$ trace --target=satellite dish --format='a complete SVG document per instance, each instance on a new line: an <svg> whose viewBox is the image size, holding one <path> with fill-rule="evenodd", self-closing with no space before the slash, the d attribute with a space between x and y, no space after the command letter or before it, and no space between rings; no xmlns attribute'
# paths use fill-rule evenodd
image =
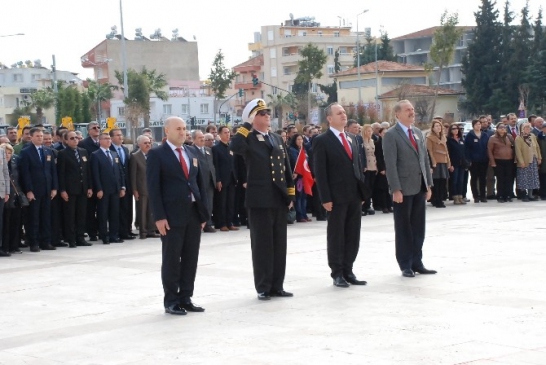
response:
<svg viewBox="0 0 546 365"><path fill-rule="evenodd" d="M289 15L290 19L294 19L294 17L293 13L290 13Z"/></svg>
<svg viewBox="0 0 546 365"><path fill-rule="evenodd" d="M177 28L173 30L172 33L178 33L179 32L178 28Z"/></svg>

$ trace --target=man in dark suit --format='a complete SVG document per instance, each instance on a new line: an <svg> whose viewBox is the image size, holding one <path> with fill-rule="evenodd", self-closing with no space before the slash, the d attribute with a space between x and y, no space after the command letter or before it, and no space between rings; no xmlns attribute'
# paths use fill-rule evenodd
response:
<svg viewBox="0 0 546 365"><path fill-rule="evenodd" d="M85 241L84 236L85 232L86 212L87 202L88 198L92 196L92 182L89 157L85 149L78 147L78 140L74 131L67 131L62 135L64 148L58 154L58 162L57 166L59 183L60 196L63 201L64 231L64 238L71 248L79 246L90 246L91 244Z"/></svg>
<svg viewBox="0 0 546 365"><path fill-rule="evenodd" d="M214 214L215 228L222 231L239 230L234 226L232 221L235 195L235 186L237 183L235 172L234 157L229 145L230 137L230 131L228 126L220 126L219 131L220 141L212 147L213 158L216 175L216 187L214 209Z"/></svg>
<svg viewBox="0 0 546 365"><path fill-rule="evenodd" d="M247 167L247 175L246 204L249 219L254 279L255 287L259 300L270 300L272 296L292 298L293 294L284 290L284 282L286 267L287 243L287 207L291 207L295 199L295 188L287 152L280 136L269 132L271 111L263 99L255 99L247 104L242 115L244 123L233 138L231 143L233 151L245 158Z"/></svg>
<svg viewBox="0 0 546 365"><path fill-rule="evenodd" d="M124 184L125 178L119 157L116 152L110 150L111 138L107 132L100 135L100 148L91 155L91 168L93 179L93 187L96 192L98 200L98 211L99 235L104 244L124 242L119 235L119 222L120 216L119 211L120 199L125 195L126 189Z"/></svg>
<svg viewBox="0 0 546 365"><path fill-rule="evenodd" d="M313 139L313 154L315 178L320 198L324 208L328 212L327 241L328 261L334 286L345 288L349 287L349 283L355 285L366 285L366 281L358 280L353 271L353 265L358 253L360 237L362 204L365 198L364 176L358 148L354 139L344 133L344 128L347 123L347 117L344 108L337 103L332 103L325 110L325 114L330 126L329 130Z"/></svg>
<svg viewBox="0 0 546 365"><path fill-rule="evenodd" d="M430 165L425 140L420 130L412 127L415 120L415 111L410 101L402 100L395 105L394 110L398 123L387 131L383 139L383 147L386 169L386 175L393 198L395 233L396 257L403 276L408 277L414 277L416 272L422 274L435 274L436 271L426 269L422 261L422 249L425 237L425 220L426 202L431 196L432 179Z"/></svg>
<svg viewBox="0 0 546 365"><path fill-rule="evenodd" d="M43 140L43 132L38 128L32 128L30 131L31 141L29 146L21 150L20 155L20 172L23 190L27 197L30 203L28 214L28 233L31 252L39 252L40 248L46 250L55 250L55 247L51 245L51 200L57 195L58 184L57 173L53 153L49 148L42 146Z"/></svg>
<svg viewBox="0 0 546 365"><path fill-rule="evenodd" d="M214 193L216 185L216 174L214 166L213 157L211 149L205 145L205 137L201 130L195 130L193 133L193 150L199 161L202 174L201 174L204 180L205 192L207 196L207 200L208 204L207 208L209 215L212 215ZM211 233L215 233L216 229L213 226L212 219L209 219L203 230L204 232Z"/></svg>
<svg viewBox="0 0 546 365"><path fill-rule="evenodd" d="M147 157L152 145L151 139L148 136L142 135L137 138L138 151L132 154L130 161L130 175L131 185L133 188L133 194L135 198L137 213L140 239L152 238L156 238L155 229L155 225L152 216L146 179Z"/></svg>
<svg viewBox="0 0 546 365"><path fill-rule="evenodd" d="M86 211L86 232L88 233L90 241L97 241L98 230L97 211L97 207L98 201L95 190L93 195L88 199ZM100 128L98 122L90 122L87 126L88 137L87 137L79 142L78 147L83 148L87 151L87 155L91 158L93 152L97 151L100 148L99 143Z"/></svg>
<svg viewBox="0 0 546 365"><path fill-rule="evenodd" d="M209 217L206 207L206 198L200 166L197 157L183 144L186 134L186 123L179 117L170 117L165 122L166 141L160 146L152 149L148 154L146 175L153 216L162 241L162 263L161 274L164 293L164 305L166 314L185 315L187 311L198 312L204 312L203 308L192 303L201 235L201 231Z"/></svg>
<svg viewBox="0 0 546 365"><path fill-rule="evenodd" d="M133 205L133 196L131 183L130 166L130 155L127 147L123 146L124 136L120 129L112 129L109 133L112 140L110 150L116 152L118 155L125 179L124 183L123 183L126 188L126 193L120 200L120 238L126 240L132 240L137 236L132 233Z"/></svg>
<svg viewBox="0 0 546 365"><path fill-rule="evenodd" d="M57 247L66 247L70 246L66 243L60 241L64 238L63 237L64 227L62 205L62 200L59 193L51 200L51 242L52 246ZM45 129L43 131L43 147L49 148L53 154L54 162L57 167L58 153L59 151L53 147L53 137L51 132Z"/></svg>

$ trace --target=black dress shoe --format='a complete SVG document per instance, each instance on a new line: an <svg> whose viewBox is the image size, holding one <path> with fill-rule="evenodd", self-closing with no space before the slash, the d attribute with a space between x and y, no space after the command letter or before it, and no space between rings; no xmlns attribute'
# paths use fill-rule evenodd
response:
<svg viewBox="0 0 546 365"><path fill-rule="evenodd" d="M370 208L370 209L367 210L367 214L370 215L375 215L375 210Z"/></svg>
<svg viewBox="0 0 546 365"><path fill-rule="evenodd" d="M89 239L89 241L93 242L98 241L98 240L97 236L90 236Z"/></svg>
<svg viewBox="0 0 546 365"><path fill-rule="evenodd" d="M181 304L180 303L180 307L189 312L204 312L205 310L205 309L199 306L197 306L193 303L189 302L191 303Z"/></svg>
<svg viewBox="0 0 546 365"><path fill-rule="evenodd" d="M84 240L80 241L77 241L76 244L78 246L92 246L92 243L87 242Z"/></svg>
<svg viewBox="0 0 546 365"><path fill-rule="evenodd" d="M102 240L104 242L102 243L106 245L110 244L110 243L109 239L106 238Z"/></svg>
<svg viewBox="0 0 546 365"><path fill-rule="evenodd" d="M316 218L316 221L325 221L328 219L321 217L320 218Z"/></svg>
<svg viewBox="0 0 546 365"><path fill-rule="evenodd" d="M203 230L203 232L208 233L215 233L216 231L216 229L209 225L206 225Z"/></svg>
<svg viewBox="0 0 546 365"><path fill-rule="evenodd" d="M160 236L154 233L150 233L146 234L146 237L149 238L156 238L160 237Z"/></svg>
<svg viewBox="0 0 546 365"><path fill-rule="evenodd" d="M27 248L30 246L26 243L20 243L19 246L19 248Z"/></svg>
<svg viewBox="0 0 546 365"><path fill-rule="evenodd" d="M349 285L345 279L341 276L339 276L333 279L333 285L337 287L346 288L350 287L349 286Z"/></svg>
<svg viewBox="0 0 546 365"><path fill-rule="evenodd" d="M131 236L123 236L121 237L120 238L120 239L125 240L132 240L135 238Z"/></svg>
<svg viewBox="0 0 546 365"><path fill-rule="evenodd" d="M512 198L511 197L507 197L509 198L506 198L506 201L511 203L512 202Z"/></svg>
<svg viewBox="0 0 546 365"><path fill-rule="evenodd" d="M416 273L423 274L436 274L437 272L438 271L426 269L424 266L423 268L412 270Z"/></svg>
<svg viewBox="0 0 546 365"><path fill-rule="evenodd" d="M165 312L169 314L178 315L185 315L187 314L186 310L179 305L177 304L176 304L165 308Z"/></svg>
<svg viewBox="0 0 546 365"><path fill-rule="evenodd" d="M55 247L68 247L68 244L62 242L59 242L52 245Z"/></svg>
<svg viewBox="0 0 546 365"><path fill-rule="evenodd" d="M40 247L43 250L56 250L56 247L55 247L50 244L47 244Z"/></svg>
<svg viewBox="0 0 546 365"><path fill-rule="evenodd" d="M69 248L77 248L77 247L76 243L69 243Z"/></svg>
<svg viewBox="0 0 546 365"><path fill-rule="evenodd" d="M118 239L120 238L114 240L110 240L111 243L122 243L125 241L122 239Z"/></svg>
<svg viewBox="0 0 546 365"><path fill-rule="evenodd" d="M415 277L415 276L414 272L410 269L406 269L402 271L402 276L407 277Z"/></svg>
<svg viewBox="0 0 546 365"><path fill-rule="evenodd" d="M271 298L270 294L267 292L261 292L263 293L258 293L257 296L258 300L270 300Z"/></svg>
<svg viewBox="0 0 546 365"><path fill-rule="evenodd" d="M367 285L367 282L362 280L358 280L355 275L351 275L344 278L347 282L353 285Z"/></svg>
<svg viewBox="0 0 546 365"><path fill-rule="evenodd" d="M30 249L31 252L39 252L41 251L39 247L37 246L31 246Z"/></svg>
<svg viewBox="0 0 546 365"><path fill-rule="evenodd" d="M293 293L285 291L286 290L272 290L270 294L271 297L293 297Z"/></svg>
<svg viewBox="0 0 546 365"><path fill-rule="evenodd" d="M483 203L487 203L489 201L485 198L483 198L479 200Z"/></svg>
<svg viewBox="0 0 546 365"><path fill-rule="evenodd" d="M11 256L11 254L2 250L0 250L0 257L7 257Z"/></svg>
<svg viewBox="0 0 546 365"><path fill-rule="evenodd" d="M12 250L11 249L10 254L21 254L24 253L20 250Z"/></svg>

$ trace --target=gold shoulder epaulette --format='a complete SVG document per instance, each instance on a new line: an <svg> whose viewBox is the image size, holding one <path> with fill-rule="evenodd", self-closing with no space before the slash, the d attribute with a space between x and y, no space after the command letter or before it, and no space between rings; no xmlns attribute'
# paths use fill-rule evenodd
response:
<svg viewBox="0 0 546 365"><path fill-rule="evenodd" d="M289 187L291 188L287 188L287 192L289 196L295 196L295 188L293 187Z"/></svg>
<svg viewBox="0 0 546 365"><path fill-rule="evenodd" d="M249 130L244 127L240 127L237 131L237 133L242 135L246 138L248 135L249 134Z"/></svg>

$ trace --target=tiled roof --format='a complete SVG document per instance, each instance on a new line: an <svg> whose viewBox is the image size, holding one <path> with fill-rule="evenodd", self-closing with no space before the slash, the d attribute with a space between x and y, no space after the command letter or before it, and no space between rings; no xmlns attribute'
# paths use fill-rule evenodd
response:
<svg viewBox="0 0 546 365"><path fill-rule="evenodd" d="M264 65L264 61L263 54L258 55L258 56L251 58L248 60L240 64L233 67L233 69L245 67L262 66Z"/></svg>
<svg viewBox="0 0 546 365"><path fill-rule="evenodd" d="M394 41L410 39L414 39L428 37L432 37L437 29L442 28L439 26L429 28L425 29L398 37L391 39ZM475 27L469 26L460 26L456 28L460 28L466 31L471 30Z"/></svg>
<svg viewBox="0 0 546 365"><path fill-rule="evenodd" d="M425 71L423 66L407 64L381 60L377 62L378 72L384 72L417 71ZM360 74L376 73L376 62L372 62L365 65L360 65ZM357 66L352 68L333 75L334 77L352 75L356 75L358 72Z"/></svg>
<svg viewBox="0 0 546 365"><path fill-rule="evenodd" d="M407 89L403 91L404 93L404 97L430 96L434 96L436 91L435 87L428 86L424 85L417 85L407 84L409 85L402 86L385 93L379 96L380 99L386 99L400 97L402 87ZM446 88L438 88L438 96L457 95L464 94L464 92Z"/></svg>

